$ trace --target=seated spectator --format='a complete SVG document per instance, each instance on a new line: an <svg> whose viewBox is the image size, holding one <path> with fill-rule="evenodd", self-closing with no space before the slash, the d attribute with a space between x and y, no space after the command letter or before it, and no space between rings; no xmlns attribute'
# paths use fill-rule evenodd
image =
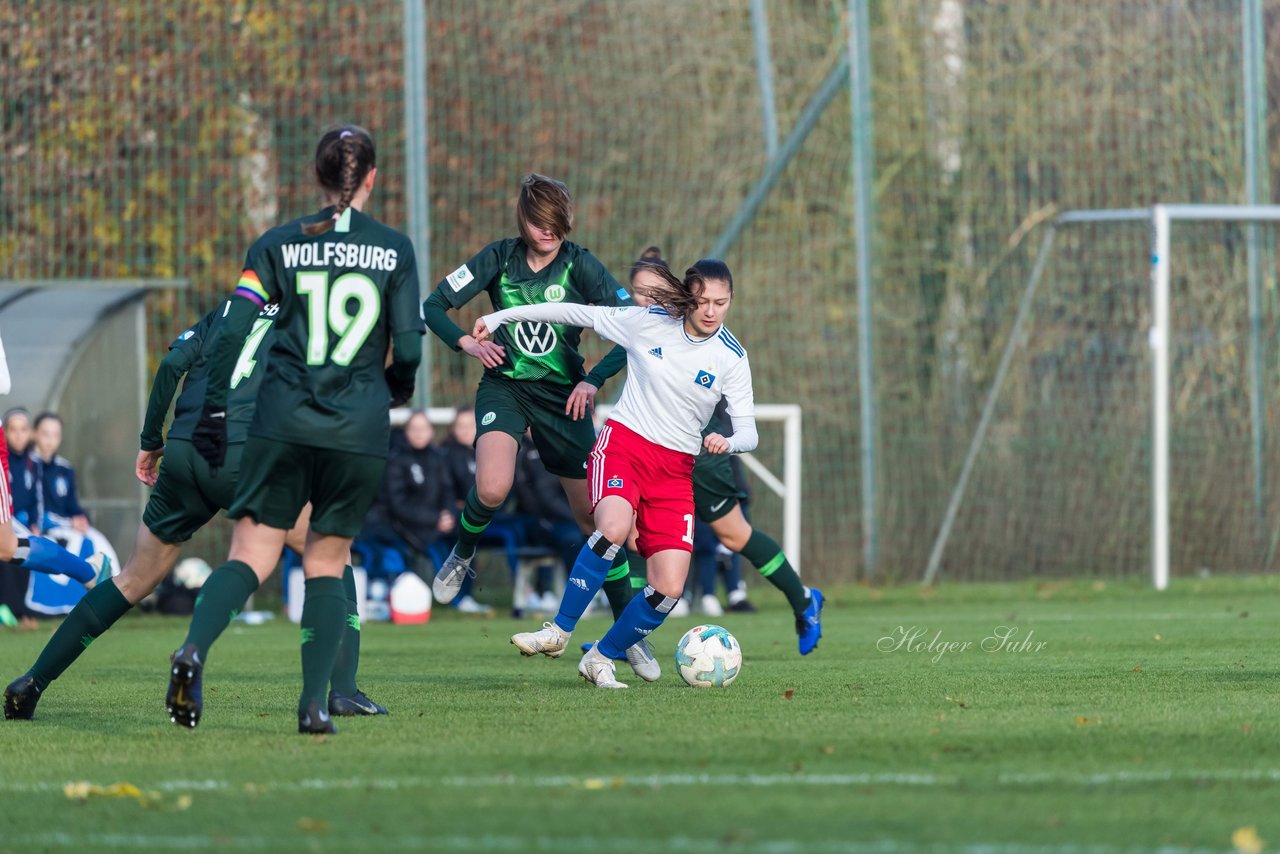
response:
<svg viewBox="0 0 1280 854"><path fill-rule="evenodd" d="M30 455L28 469L31 475L31 495L25 497L25 503L19 506L18 489L14 491L14 516L34 531L42 531L54 527L70 527L84 534L90 527L89 520L78 498L74 469L69 461L57 453L62 443L62 422L59 416L48 411L39 415L34 421L35 439Z"/></svg>
<svg viewBox="0 0 1280 854"><path fill-rule="evenodd" d="M456 526L454 489L445 452L431 444L435 431L424 412L416 411L411 414L404 431L405 446L389 457L380 496L366 522L366 534L376 541L403 544L420 555L429 555L429 549L441 536L451 534Z"/></svg>
<svg viewBox="0 0 1280 854"><path fill-rule="evenodd" d="M11 462L16 457L25 457L30 448L33 430L29 411L22 407L16 407L8 410L4 415L3 428Z"/></svg>
<svg viewBox="0 0 1280 854"><path fill-rule="evenodd" d="M28 469L29 462L27 455L32 440L32 430L30 414L25 408L17 407L9 410L4 414L3 427L10 460L11 482L11 493L16 508L20 499L26 499L34 485ZM29 569L18 565L5 564L0 572L0 624L8 625L19 622L25 627L32 628L37 624L25 605L25 595L30 582Z"/></svg>

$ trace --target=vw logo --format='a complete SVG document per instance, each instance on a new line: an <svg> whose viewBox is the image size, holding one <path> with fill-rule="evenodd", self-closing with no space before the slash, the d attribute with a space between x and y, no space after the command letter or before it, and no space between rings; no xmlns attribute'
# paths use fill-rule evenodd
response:
<svg viewBox="0 0 1280 854"><path fill-rule="evenodd" d="M553 326L547 323L523 321L516 325L514 338L517 345L527 355L536 357L545 356L554 350L558 342L558 337Z"/></svg>

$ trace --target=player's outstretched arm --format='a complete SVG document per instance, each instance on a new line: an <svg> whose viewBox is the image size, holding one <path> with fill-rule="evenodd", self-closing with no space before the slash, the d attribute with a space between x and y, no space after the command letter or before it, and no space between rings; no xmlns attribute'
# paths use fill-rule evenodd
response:
<svg viewBox="0 0 1280 854"><path fill-rule="evenodd" d="M622 308L585 305L573 303L544 303L535 305L517 306L482 316L476 323L471 336L481 342L505 323L525 321L551 323L594 329L600 336L626 347L634 336L633 328L644 319L644 310L633 307Z"/></svg>

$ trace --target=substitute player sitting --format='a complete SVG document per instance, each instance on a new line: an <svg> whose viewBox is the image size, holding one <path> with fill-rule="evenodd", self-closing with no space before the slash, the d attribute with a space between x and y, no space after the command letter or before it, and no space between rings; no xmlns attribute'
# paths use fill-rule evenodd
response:
<svg viewBox="0 0 1280 854"><path fill-rule="evenodd" d="M586 326L626 348L628 375L619 401L591 451L588 479L596 528L576 560L556 618L538 631L517 634L510 640L524 655L562 656L577 621L598 590L635 522L639 552L648 559L649 585L629 603L604 637L584 655L578 667L581 677L601 688L627 687L616 680L613 660L657 629L682 595L690 563L694 514L692 475L695 455L703 448L713 455L749 451L757 445L750 367L745 350L723 325L734 292L731 272L721 260L701 259L680 280L664 265L648 264L657 281L651 292L654 306L607 308L564 303L510 308L479 318L472 336L482 341L505 322L536 321ZM735 432L732 438L701 434L722 395Z"/></svg>

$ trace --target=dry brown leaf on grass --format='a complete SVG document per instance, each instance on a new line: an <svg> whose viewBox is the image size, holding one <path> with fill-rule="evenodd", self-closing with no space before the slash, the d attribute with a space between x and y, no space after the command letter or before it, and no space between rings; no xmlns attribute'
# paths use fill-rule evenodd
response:
<svg viewBox="0 0 1280 854"><path fill-rule="evenodd" d="M795 688L789 688L784 691L782 695L782 699L788 700L792 699L795 693Z"/></svg>
<svg viewBox="0 0 1280 854"><path fill-rule="evenodd" d="M1260 854L1264 849L1264 841L1258 834L1255 826L1245 826L1234 831L1231 838L1231 842L1238 854Z"/></svg>

